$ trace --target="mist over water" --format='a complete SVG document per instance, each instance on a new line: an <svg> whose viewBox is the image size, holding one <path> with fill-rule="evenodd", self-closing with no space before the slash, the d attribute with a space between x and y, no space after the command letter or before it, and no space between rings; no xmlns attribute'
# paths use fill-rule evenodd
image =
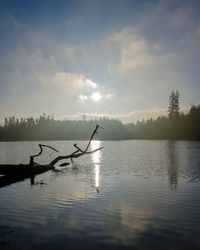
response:
<svg viewBox="0 0 200 250"><path fill-rule="evenodd" d="M103 145L103 150L91 155L86 155L76 160L74 169L71 164L65 168L57 167L57 171L49 171L35 177L35 185L30 185L30 179L0 188L0 246L4 249L126 249L200 249L199 237L200 231L200 198L199 194L200 186L200 142L190 141L153 141L93 141L91 146L92 150ZM6 142L0 144L0 163L28 163L30 154L39 152L37 146L39 142ZM73 141L57 141L47 143L60 151L60 156L73 152ZM56 152L51 154L47 148L45 155L35 160L41 163L47 163L57 156ZM80 141L78 145L83 148L88 142Z"/></svg>

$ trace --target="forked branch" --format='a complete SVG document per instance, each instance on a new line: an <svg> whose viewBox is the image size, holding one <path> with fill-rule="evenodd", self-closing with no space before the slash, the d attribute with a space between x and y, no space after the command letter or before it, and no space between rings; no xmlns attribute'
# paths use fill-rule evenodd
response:
<svg viewBox="0 0 200 250"><path fill-rule="evenodd" d="M52 161L48 164L54 166L56 163L62 160L69 159L73 162L73 158L77 158L85 154L90 154L94 153L99 150L103 149L103 147L100 147L95 149L91 151L88 151L88 150L93 139L96 133L97 134L98 134L97 129L98 131L98 128L104 129L98 125L96 125L96 127L93 133L92 134L90 139L85 149L86 150L83 150L75 144L73 145L76 149L77 150L68 155L63 156L59 156L57 157ZM30 156L30 163L28 164L33 165L34 163L34 158L42 154L43 150L43 147L47 147L57 152L59 152L58 150L48 145L40 144L39 143L40 151L38 154Z"/></svg>
<svg viewBox="0 0 200 250"><path fill-rule="evenodd" d="M103 147L100 147L94 150L90 151L87 150L89 149L92 139L93 141L94 136L99 132L97 132L98 128L100 128L104 129L98 125L96 125L96 127L85 149L86 150L82 150L79 146L78 148L77 144L74 144L74 146L77 150L72 153L73 154L63 156L59 156L54 159L50 164L50 165L54 165L58 162L62 160L69 159L73 162L73 158L77 158L85 154L91 154L99 150L103 149Z"/></svg>
<svg viewBox="0 0 200 250"><path fill-rule="evenodd" d="M30 156L30 164L29 162L30 165L34 164L34 158L42 154L43 150L43 147L47 147L57 152L60 152L58 150L48 145L40 144L39 143L40 151L38 154Z"/></svg>

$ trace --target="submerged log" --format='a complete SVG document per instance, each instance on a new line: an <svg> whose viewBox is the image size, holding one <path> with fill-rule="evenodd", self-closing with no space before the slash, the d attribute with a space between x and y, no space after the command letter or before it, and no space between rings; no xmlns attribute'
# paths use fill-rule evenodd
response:
<svg viewBox="0 0 200 250"><path fill-rule="evenodd" d="M73 158L77 158L83 155L87 154L91 154L99 150L103 149L103 147L100 147L94 150L90 151L88 151L89 148L92 140L97 132L98 128L102 128L98 125L96 125L96 127L85 149L83 150L75 144L73 145L76 149L74 152L68 155L60 156L57 157L48 164L39 164L34 162L34 158L42 154L43 150L43 146L51 149L57 152L59 152L58 150L48 145L40 144L39 143L40 151L38 154L30 156L30 160L29 164L0 164L0 175L5 175L2 177L0 177L0 187L14 183L23 180L27 178L31 178L31 183L34 183L34 177L39 174L43 173L47 171L55 168L55 164L62 160L70 159L73 164ZM62 167L69 165L69 162L65 162L59 165Z"/></svg>
<svg viewBox="0 0 200 250"><path fill-rule="evenodd" d="M35 164L31 165L27 164L0 164L0 175L7 175L11 176L22 175L36 175L47 171L54 168L54 166L50 165L45 165Z"/></svg>
<svg viewBox="0 0 200 250"><path fill-rule="evenodd" d="M5 186L10 185L17 182L22 181L28 178L30 178L32 186L34 183L34 179L36 175L41 174L49 170L54 168L54 166L50 165L45 165L35 164L31 166L28 164L6 164L2 165L1 163L0 168L0 175L4 175L0 177L0 188Z"/></svg>

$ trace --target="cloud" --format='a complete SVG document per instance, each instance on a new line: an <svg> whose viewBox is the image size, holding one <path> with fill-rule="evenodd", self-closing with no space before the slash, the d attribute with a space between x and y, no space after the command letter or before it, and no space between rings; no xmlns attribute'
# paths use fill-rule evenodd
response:
<svg viewBox="0 0 200 250"><path fill-rule="evenodd" d="M64 115L59 117L58 119L68 119L77 120L82 119L83 115L85 115L87 120L96 119L102 118L105 117L109 119L116 119L120 120L125 123L130 123L134 122L141 121L144 119L146 120L152 118L152 119L156 119L160 116L167 116L167 108L156 108L158 109L140 110L136 110L126 113L115 113L115 114L103 112L101 113L97 113L89 112L91 113L86 112L82 112L70 115ZM84 99L84 96L80 97Z"/></svg>
<svg viewBox="0 0 200 250"><path fill-rule="evenodd" d="M65 92L71 93L72 92L79 89L86 87L92 88L92 89L97 87L97 85L95 82L81 74L72 73L66 72L55 72L54 74L50 75L42 75L39 80L41 84L46 85L44 86L49 87L54 86L52 87L57 88ZM82 98L82 100L86 100L86 98ZM81 97L83 97L82 94Z"/></svg>
<svg viewBox="0 0 200 250"><path fill-rule="evenodd" d="M81 102L87 101L88 100L88 96L84 95L80 95L78 96Z"/></svg>
<svg viewBox="0 0 200 250"><path fill-rule="evenodd" d="M110 98L114 97L114 94L107 94L105 97L109 99Z"/></svg>
<svg viewBox="0 0 200 250"><path fill-rule="evenodd" d="M39 115L43 112L49 113L60 114L64 111L72 112L78 107L79 103L76 102L78 94L84 90L91 91L99 86L89 77L79 73L66 71L60 66L58 54L53 53L49 50L47 54L42 48L32 48L23 47L21 45L9 50L2 57L1 63L2 67L0 68L1 78L0 84L1 90L0 110L1 116L14 115L18 116ZM27 41L26 46L29 45ZM84 96L82 99L86 99Z"/></svg>
<svg viewBox="0 0 200 250"><path fill-rule="evenodd" d="M93 88L97 88L97 84L93 81L90 79L85 79L84 81L85 85L90 87Z"/></svg>
<svg viewBox="0 0 200 250"><path fill-rule="evenodd" d="M80 88L84 86L84 76L82 75L65 72L57 72L50 78L52 79L47 79L41 83L43 83L49 85L51 84L55 86L56 87L63 89L61 90L65 90L69 91L75 89Z"/></svg>
<svg viewBox="0 0 200 250"><path fill-rule="evenodd" d="M12 88L28 86L34 86L40 87L40 85L43 87L52 88L64 91L69 93L73 91L81 88L88 87L93 89L97 87L97 83L86 77L82 74L60 71L56 58L52 54L45 56L42 49L36 48L29 50L23 47L19 46L13 51L7 54L5 60L6 68L7 72L1 72L5 76L9 86ZM10 71L9 75L6 73Z"/></svg>
<svg viewBox="0 0 200 250"><path fill-rule="evenodd" d="M135 69L148 67L154 64L155 63L155 59L150 45L145 38L140 35L137 29L131 27L127 27L117 32L113 32L107 39L107 46L112 46L117 44L117 48L119 55L119 62L112 62L112 63L108 65L108 71L111 72L118 72L122 74L125 74L134 71Z"/></svg>
<svg viewBox="0 0 200 250"><path fill-rule="evenodd" d="M82 113L117 114L120 119L126 120L149 117L150 112L168 106L168 97L172 89L179 89L181 96L181 105L187 106L191 103L199 103L200 86L199 81L200 35L199 12L197 6L186 1L181 5L172 1L151 1L142 7L135 18L122 16L123 21L120 19L104 27L102 32L97 32L93 29L88 29L87 33L80 33L75 29L72 21L69 26L68 32L58 33L66 30L66 26L60 26L57 34L50 28L44 29L38 26L30 26L30 23L21 23L13 17L5 17L0 20L0 28L3 33L1 37L0 84L0 101L1 115L23 114L22 110L26 110L25 114L46 112L61 116L67 112L71 114ZM92 101L90 97L94 91L102 94L102 100L95 105L91 105ZM133 109L140 111L133 114ZM37 100L37 108L34 101ZM141 113L143 110L150 111Z"/></svg>
<svg viewBox="0 0 200 250"><path fill-rule="evenodd" d="M142 110L138 110L132 111L128 113L120 114L117 116L118 118L119 119L125 123L140 121L145 120L152 118L152 119L156 119L160 116L166 116L167 114L167 109L163 108L156 108L158 109Z"/></svg>
<svg viewBox="0 0 200 250"><path fill-rule="evenodd" d="M105 48L112 51L113 56L108 64L107 68L112 79L116 79L114 84L119 91L118 96L123 104L132 109L147 109L149 106L153 108L159 105L162 107L167 104L169 92L174 89L179 89L181 93L181 100L185 106L190 104L192 99L198 102L197 93L200 87L197 83L200 75L196 65L199 65L200 52L199 48L200 40L200 25L195 14L195 10L185 5L174 8L170 7L169 3L157 2L142 12L142 16L132 27L128 26L111 32L105 39ZM139 99L134 97L139 95L143 97Z"/></svg>

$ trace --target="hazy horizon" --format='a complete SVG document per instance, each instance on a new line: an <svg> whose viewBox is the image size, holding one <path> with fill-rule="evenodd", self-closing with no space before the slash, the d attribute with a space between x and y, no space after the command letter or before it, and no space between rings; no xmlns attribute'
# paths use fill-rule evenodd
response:
<svg viewBox="0 0 200 250"><path fill-rule="evenodd" d="M15 116L16 119L24 118L26 119L32 117L35 119L44 114L47 116L51 116L52 117L56 120L76 120L84 120L82 119L88 120L92 120L104 118L111 119L116 119L120 121L125 124L128 123L135 123L139 121L150 119L156 119L160 116L164 116L167 117L167 108L166 110L161 110L141 111L136 111L125 114L118 114L98 113L79 113L71 115L68 115L58 116L54 114L50 114L42 113L41 114L37 116L33 116L30 114L31 115L25 117L17 116L13 114L9 116L7 115L4 117L1 117L0 121L0 125L3 125L5 121L5 117L9 117Z"/></svg>

